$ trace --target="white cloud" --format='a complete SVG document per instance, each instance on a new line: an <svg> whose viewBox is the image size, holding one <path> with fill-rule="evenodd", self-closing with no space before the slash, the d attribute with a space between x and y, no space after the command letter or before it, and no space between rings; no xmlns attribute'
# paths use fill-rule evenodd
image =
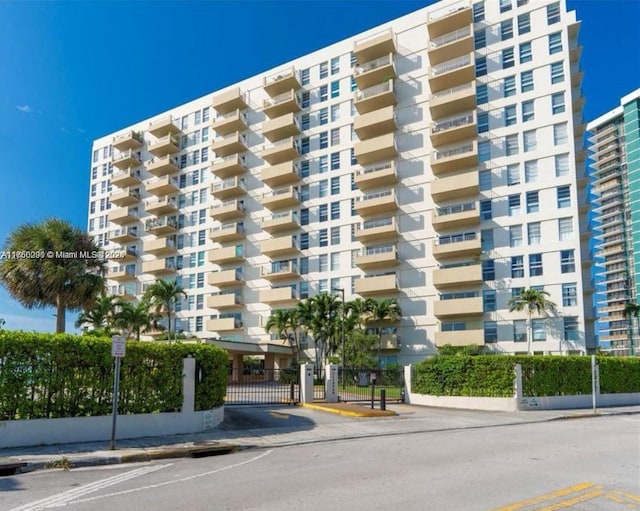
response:
<svg viewBox="0 0 640 511"><path fill-rule="evenodd" d="M33 108L31 106L27 105L22 105L24 106L16 106L17 109L25 113L31 113L33 112Z"/></svg>

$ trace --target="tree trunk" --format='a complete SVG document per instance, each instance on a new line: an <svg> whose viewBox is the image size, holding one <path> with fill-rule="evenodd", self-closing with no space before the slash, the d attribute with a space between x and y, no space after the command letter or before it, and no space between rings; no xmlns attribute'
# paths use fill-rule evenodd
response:
<svg viewBox="0 0 640 511"><path fill-rule="evenodd" d="M530 313L529 315L528 322L529 323L528 330L529 328L529 333L527 341L527 352L530 356L532 353L533 331L532 318Z"/></svg>
<svg viewBox="0 0 640 511"><path fill-rule="evenodd" d="M65 316L66 308L61 296L58 295L56 298L56 333L65 333Z"/></svg>
<svg viewBox="0 0 640 511"><path fill-rule="evenodd" d="M168 321L168 342L170 345L171 341L171 311L168 307L167 311Z"/></svg>

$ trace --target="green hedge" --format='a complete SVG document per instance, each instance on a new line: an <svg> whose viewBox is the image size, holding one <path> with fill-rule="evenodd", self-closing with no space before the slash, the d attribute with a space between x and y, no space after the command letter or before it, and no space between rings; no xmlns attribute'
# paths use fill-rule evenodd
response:
<svg viewBox="0 0 640 511"><path fill-rule="evenodd" d="M412 391L421 394L442 396L513 397L514 370L515 364L521 364L523 377L523 397L556 396L590 394L592 390L590 357L576 356L443 356L439 355L425 360L415 366ZM634 392L640 392L640 358L597 357L600 370L600 388L602 394Z"/></svg>
<svg viewBox="0 0 640 511"><path fill-rule="evenodd" d="M61 334L56 335L21 332L0 331L0 420L110 415L112 404L113 372L114 367L110 340ZM200 410L211 409L223 404L226 391L227 353L223 350L210 345L178 344L170 345L131 341L127 343L127 353L122 362L119 401L119 413L130 414L179 411L182 403L182 381L183 359L190 355L196 359L195 409Z"/></svg>

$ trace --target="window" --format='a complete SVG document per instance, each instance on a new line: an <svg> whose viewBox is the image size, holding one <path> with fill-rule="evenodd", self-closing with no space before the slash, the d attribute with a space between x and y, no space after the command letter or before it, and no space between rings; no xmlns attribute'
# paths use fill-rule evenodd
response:
<svg viewBox="0 0 640 511"><path fill-rule="evenodd" d="M318 221L320 222L324 222L328 220L328 205L326 204L321 204L323 205L319 205L318 212Z"/></svg>
<svg viewBox="0 0 640 511"><path fill-rule="evenodd" d="M484 200L480 201L480 216L481 220L490 220L492 217L492 203L490 199L486 200Z"/></svg>
<svg viewBox="0 0 640 511"><path fill-rule="evenodd" d="M566 144L568 140L567 123L557 124L553 125L553 133L554 145L559 145Z"/></svg>
<svg viewBox="0 0 640 511"><path fill-rule="evenodd" d="M520 184L520 179L519 164L513 164L507 166L506 170L507 178L507 186L511 186Z"/></svg>
<svg viewBox="0 0 640 511"><path fill-rule="evenodd" d="M521 74L521 90L524 94L524 92L534 91L533 71L526 71Z"/></svg>
<svg viewBox="0 0 640 511"><path fill-rule="evenodd" d="M320 229L318 233L319 245L320 247L324 247L328 246L328 230L326 229Z"/></svg>
<svg viewBox="0 0 640 511"><path fill-rule="evenodd" d="M546 341L546 319L532 319L533 342L540 341Z"/></svg>
<svg viewBox="0 0 640 511"><path fill-rule="evenodd" d="M562 41L561 32L556 32L558 33L550 34L548 39L549 53L551 55L562 52Z"/></svg>
<svg viewBox="0 0 640 511"><path fill-rule="evenodd" d="M566 208L571 206L570 186L562 186L557 188L557 208Z"/></svg>
<svg viewBox="0 0 640 511"><path fill-rule="evenodd" d="M489 170L480 170L479 173L479 190L484 191L491 190L492 186L491 171Z"/></svg>
<svg viewBox="0 0 640 511"><path fill-rule="evenodd" d="M535 151L537 147L536 130L530 130L523 133L523 146L524 152L528 152Z"/></svg>
<svg viewBox="0 0 640 511"><path fill-rule="evenodd" d="M521 214L521 204L520 195L519 194L515 195L510 195L508 198L509 216L517 216Z"/></svg>
<svg viewBox="0 0 640 511"><path fill-rule="evenodd" d="M476 77L486 76L487 72L487 68L486 57L478 57L476 60L475 69L475 73Z"/></svg>
<svg viewBox="0 0 640 511"><path fill-rule="evenodd" d="M522 121L525 122L529 121L534 120L535 115L534 106L534 100L529 100L522 103Z"/></svg>
<svg viewBox="0 0 640 511"><path fill-rule="evenodd" d="M532 61L532 48L530 42L526 42L519 45L519 53L520 63L523 64Z"/></svg>
<svg viewBox="0 0 640 511"><path fill-rule="evenodd" d="M488 141L480 141L478 144L478 157L480 162L483 162L489 160L491 155L490 154L490 142Z"/></svg>
<svg viewBox="0 0 640 511"><path fill-rule="evenodd" d="M328 108L325 107L320 110L319 109L318 117L319 121L319 125L324 125L328 123L329 121L328 112Z"/></svg>
<svg viewBox="0 0 640 511"><path fill-rule="evenodd" d="M464 322L460 321L454 322L449 321L445 322L442 322L441 327L441 331L461 331L466 330L466 325Z"/></svg>
<svg viewBox="0 0 640 511"><path fill-rule="evenodd" d="M303 137L300 141L300 153L303 154L307 154L310 150L310 141L309 137Z"/></svg>
<svg viewBox="0 0 640 511"><path fill-rule="evenodd" d="M308 85L310 81L310 73L308 68L306 69L302 69L300 73L301 80L301 84L304 85Z"/></svg>
<svg viewBox="0 0 640 511"><path fill-rule="evenodd" d="M335 128L331 129L331 146L335 146L340 144L340 128Z"/></svg>
<svg viewBox="0 0 640 511"><path fill-rule="evenodd" d="M303 93L302 91L301 102L301 108L305 108L309 107L310 103L310 92L308 91L304 91Z"/></svg>
<svg viewBox="0 0 640 511"><path fill-rule="evenodd" d="M319 101L322 102L326 101L328 98L328 86L326 85L322 85L319 89Z"/></svg>
<svg viewBox="0 0 640 511"><path fill-rule="evenodd" d="M511 278L524 278L524 267L523 256L512 256L511 259Z"/></svg>
<svg viewBox="0 0 640 511"><path fill-rule="evenodd" d="M497 321L484 321L484 339L485 343L492 343L497 342L498 337L497 332Z"/></svg>
<svg viewBox="0 0 640 511"><path fill-rule="evenodd" d="M485 282L487 281L491 281L495 280L495 264L494 260L491 259L482 261L482 278Z"/></svg>
<svg viewBox="0 0 640 511"><path fill-rule="evenodd" d="M528 234L528 245L537 245L541 243L541 222L533 222L528 224L527 228Z"/></svg>
<svg viewBox="0 0 640 511"><path fill-rule="evenodd" d="M524 166L525 170L525 182L530 183L538 181L539 176L538 173L538 169L537 160L531 160L525 162Z"/></svg>
<svg viewBox="0 0 640 511"><path fill-rule="evenodd" d="M309 233L301 233L300 236L300 248L301 250L308 249L310 245L309 238Z"/></svg>
<svg viewBox="0 0 640 511"><path fill-rule="evenodd" d="M340 82L341 81L338 80L331 82L331 98L335 98L339 97L340 93Z"/></svg>
<svg viewBox="0 0 640 511"><path fill-rule="evenodd" d="M539 191L531 191L526 193L527 213L536 213L540 211L539 200Z"/></svg>
<svg viewBox="0 0 640 511"><path fill-rule="evenodd" d="M335 253L331 253L330 260L330 267L331 271L336 271L340 269L340 253L338 252L333 252ZM336 288L340 286L337 285L333 286L332 284L332 288Z"/></svg>
<svg viewBox="0 0 640 511"><path fill-rule="evenodd" d="M480 84L476 86L476 95L477 105L480 105L488 103L488 86L485 84Z"/></svg>
<svg viewBox="0 0 640 511"><path fill-rule="evenodd" d="M337 201L331 203L331 218L332 220L336 220L340 218L340 203Z"/></svg>
<svg viewBox="0 0 640 511"><path fill-rule="evenodd" d="M564 329L564 341L579 341L578 322L578 317L575 316L563 317Z"/></svg>
<svg viewBox="0 0 640 511"><path fill-rule="evenodd" d="M575 272L575 261L574 250L564 250L560 252L561 269L561 273L571 273Z"/></svg>
<svg viewBox="0 0 640 511"><path fill-rule="evenodd" d="M568 217L569 218L562 218L558 219L559 241L566 241L574 239L573 230L573 222L572 218Z"/></svg>
<svg viewBox="0 0 640 511"><path fill-rule="evenodd" d="M486 45L486 31L484 28L474 32L474 49L477 50L484 48Z"/></svg>
<svg viewBox="0 0 640 511"><path fill-rule="evenodd" d="M310 164L308 160L303 160L305 161L300 162L300 177L303 178L309 177L310 173Z"/></svg>
<svg viewBox="0 0 640 511"><path fill-rule="evenodd" d="M318 164L319 174L322 174L328 172L328 159L327 155L321 155L318 160Z"/></svg>
<svg viewBox="0 0 640 511"><path fill-rule="evenodd" d="M554 115L565 112L565 101L564 92L552 94L551 99L552 112Z"/></svg>
<svg viewBox="0 0 640 511"><path fill-rule="evenodd" d="M338 195L340 192L340 178L338 177L332 177L331 180L331 195Z"/></svg>
<svg viewBox="0 0 640 511"><path fill-rule="evenodd" d="M515 65L514 53L514 49L512 46L511 48L507 48L503 50L502 51L502 68L505 69L512 67Z"/></svg>
<svg viewBox="0 0 640 511"><path fill-rule="evenodd" d="M334 122L338 120L340 116L339 114L340 112L340 105L338 104L334 104L336 105L331 105L331 122Z"/></svg>
<svg viewBox="0 0 640 511"><path fill-rule="evenodd" d="M303 131L309 129L310 125L310 116L307 112L306 114L302 114L300 118L300 122L301 128Z"/></svg>
<svg viewBox="0 0 640 511"><path fill-rule="evenodd" d="M304 226L309 224L309 208L305 208L300 210L300 224Z"/></svg>
<svg viewBox="0 0 640 511"><path fill-rule="evenodd" d="M322 79L327 77L328 75L328 62L324 62L320 63L319 68L319 78Z"/></svg>
<svg viewBox="0 0 640 511"><path fill-rule="evenodd" d="M486 112L478 112L477 117L478 133L483 133L489 131L489 114Z"/></svg>
<svg viewBox="0 0 640 511"><path fill-rule="evenodd" d="M489 251L494 249L494 244L493 229L483 229L480 234L481 236L481 251Z"/></svg>
<svg viewBox="0 0 640 511"><path fill-rule="evenodd" d="M322 254L318 256L318 271L320 272L324 272L328 271L329 266L328 265L328 255L326 254Z"/></svg>
<svg viewBox="0 0 640 511"><path fill-rule="evenodd" d="M310 192L309 187L310 186L305 184L300 187L300 200L303 202L308 201L310 197Z"/></svg>
<svg viewBox="0 0 640 511"><path fill-rule="evenodd" d="M331 75L334 75L339 73L340 69L340 59L339 57L336 57L332 58L330 62L331 62Z"/></svg>
<svg viewBox="0 0 640 511"><path fill-rule="evenodd" d="M325 179L318 182L318 197L322 198L327 196L328 194L328 180Z"/></svg>
<svg viewBox="0 0 640 511"><path fill-rule="evenodd" d="M526 320L514 320L513 324L514 338L514 342L527 342L527 331Z"/></svg>
<svg viewBox="0 0 640 511"><path fill-rule="evenodd" d="M512 9L512 0L500 0L500 13L503 13L508 11Z"/></svg>
<svg viewBox="0 0 640 511"><path fill-rule="evenodd" d="M493 312L497 310L496 299L496 290L484 290L483 293L483 308L484 312Z"/></svg>
<svg viewBox="0 0 640 511"><path fill-rule="evenodd" d="M531 277L538 276L542 276L543 274L542 254L529 254L529 273Z"/></svg>
<svg viewBox="0 0 640 511"><path fill-rule="evenodd" d="M331 170L338 170L340 167L340 154L339 152L335 152L331 154Z"/></svg>
<svg viewBox="0 0 640 511"><path fill-rule="evenodd" d="M564 82L564 74L563 63L561 60L560 62L552 63L550 68L551 70L551 84L555 84Z"/></svg>
<svg viewBox="0 0 640 511"><path fill-rule="evenodd" d="M525 13L518 16L517 20L518 26L518 34L521 35L528 33L531 31L530 13Z"/></svg>
<svg viewBox="0 0 640 511"><path fill-rule="evenodd" d="M355 155L355 151L354 148L351 148L350 153L350 161L351 165L356 165L357 163L357 159Z"/></svg>
<svg viewBox="0 0 640 511"><path fill-rule="evenodd" d="M559 177L569 175L569 159L568 154L564 154L560 155L556 155L554 158L555 162L555 169L556 177Z"/></svg>
<svg viewBox="0 0 640 511"><path fill-rule="evenodd" d="M354 77L352 76L351 75L350 82L350 89L352 92L356 90L357 90L357 82L356 82ZM354 104L353 106L353 101L351 101L351 110L352 114L350 115L354 115L355 109Z"/></svg>
<svg viewBox="0 0 640 511"><path fill-rule="evenodd" d="M513 38L513 19L508 19L500 22L500 30L501 40L504 41Z"/></svg>
<svg viewBox="0 0 640 511"><path fill-rule="evenodd" d="M515 125L517 122L517 118L516 105L509 105L504 108L504 112L505 126Z"/></svg>
<svg viewBox="0 0 640 511"><path fill-rule="evenodd" d="M515 76L504 77L503 89L504 91L504 97L508 97L513 96L516 94L516 81Z"/></svg>
<svg viewBox="0 0 640 511"><path fill-rule="evenodd" d="M328 134L325 130L325 132L321 132L319 135L319 149L323 149L328 147Z"/></svg>
<svg viewBox="0 0 640 511"><path fill-rule="evenodd" d="M568 283L566 284L562 284L562 298L563 306L567 307L572 306L577 306L577 285L574 283Z"/></svg>
<svg viewBox="0 0 640 511"><path fill-rule="evenodd" d="M300 274L308 274L309 272L309 258L307 257L301 257L299 261L299 266Z"/></svg>
<svg viewBox="0 0 640 511"><path fill-rule="evenodd" d="M517 247L522 246L523 237L522 232L522 225L509 226L509 235L510 247L514 248Z"/></svg>
<svg viewBox="0 0 640 511"><path fill-rule="evenodd" d="M505 137L505 150L507 156L517 155L519 151L518 142L518 134L513 134Z"/></svg>
<svg viewBox="0 0 640 511"><path fill-rule="evenodd" d="M473 23L477 23L484 20L485 18L485 12L484 1L482 1L473 4Z"/></svg>
<svg viewBox="0 0 640 511"><path fill-rule="evenodd" d="M547 19L548 25L554 24L560 21L560 3L558 2L547 6Z"/></svg>
<svg viewBox="0 0 640 511"><path fill-rule="evenodd" d="M331 245L339 245L340 243L340 227L332 227L331 230Z"/></svg>

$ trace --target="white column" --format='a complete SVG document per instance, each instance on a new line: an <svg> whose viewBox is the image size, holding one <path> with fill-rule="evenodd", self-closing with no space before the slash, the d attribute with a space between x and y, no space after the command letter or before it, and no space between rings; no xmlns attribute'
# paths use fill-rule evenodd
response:
<svg viewBox="0 0 640 511"><path fill-rule="evenodd" d="M193 413L195 409L195 384L196 362L195 358L190 357L183 359L183 402L181 410L182 413Z"/></svg>
<svg viewBox="0 0 640 511"><path fill-rule="evenodd" d="M411 402L412 377L412 365L408 365L404 366L405 398L405 403L410 404Z"/></svg>
<svg viewBox="0 0 640 511"><path fill-rule="evenodd" d="M334 364L327 364L325 372L325 398L326 402L331 403L338 402L338 366Z"/></svg>
<svg viewBox="0 0 640 511"><path fill-rule="evenodd" d="M314 399L314 372L312 364L302 364L300 367L300 380L301 386L300 399L302 403L312 403Z"/></svg>
<svg viewBox="0 0 640 511"><path fill-rule="evenodd" d="M521 364L516 364L514 370L514 399L516 402L516 410L521 410L522 404L523 393L522 372L522 368Z"/></svg>

